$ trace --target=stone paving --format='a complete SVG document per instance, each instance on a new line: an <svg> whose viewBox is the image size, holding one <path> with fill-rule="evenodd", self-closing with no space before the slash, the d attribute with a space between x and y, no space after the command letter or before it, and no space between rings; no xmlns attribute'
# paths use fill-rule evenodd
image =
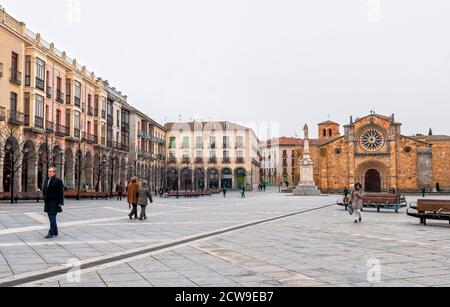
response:
<svg viewBox="0 0 450 307"><path fill-rule="evenodd" d="M49 241L42 239L49 228L41 204L0 204L0 284L10 281L12 277L31 276L63 266L73 259L84 263L161 245L168 242L301 211L312 210L293 216L221 234L132 257L127 257L83 270L80 280L73 280L65 274L31 282L24 286L99 287L139 286L200 287L356 286L450 286L450 225L446 222L430 222L428 227L421 226L416 219L406 216L404 209L401 213L365 211L363 224L355 224L342 207L333 205L340 196L306 197L294 197L272 191L249 193L247 199L240 199L239 193L230 193L226 199L219 195L200 199L158 199L148 210L149 221L128 220L128 204L116 200L68 202L64 212L59 218L60 237ZM378 273L370 275L378 278L368 279L368 271ZM375 271L369 264L379 264ZM409 203L418 197L407 197Z"/></svg>

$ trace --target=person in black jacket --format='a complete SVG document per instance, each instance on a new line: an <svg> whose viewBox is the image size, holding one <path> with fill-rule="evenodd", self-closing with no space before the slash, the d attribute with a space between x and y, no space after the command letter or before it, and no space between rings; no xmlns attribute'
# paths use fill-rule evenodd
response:
<svg viewBox="0 0 450 307"><path fill-rule="evenodd" d="M50 229L46 239L50 239L54 237L59 235L58 231L57 222L57 214L62 212L62 206L64 206L64 185L61 179L57 178L56 175L57 169L52 167L48 171L48 177L45 181L42 188L45 206L44 210L48 215L50 223Z"/></svg>

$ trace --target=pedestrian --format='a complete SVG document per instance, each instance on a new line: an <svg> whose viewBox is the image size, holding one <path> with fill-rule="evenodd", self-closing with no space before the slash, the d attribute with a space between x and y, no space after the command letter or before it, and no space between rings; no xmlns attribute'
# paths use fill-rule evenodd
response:
<svg viewBox="0 0 450 307"><path fill-rule="evenodd" d="M63 212L62 208L64 205L64 185L61 179L56 176L57 172L56 168L52 167L48 170L48 178L45 180L42 188L45 206L44 210L48 215L50 223L50 228L48 234L45 238L48 239L59 236L58 228L57 223L57 214Z"/></svg>
<svg viewBox="0 0 450 307"><path fill-rule="evenodd" d="M227 188L225 187L223 187L223 194L224 198L226 198L227 190Z"/></svg>
<svg viewBox="0 0 450 307"><path fill-rule="evenodd" d="M242 186L241 191L241 198L244 199L246 198L245 191L246 191L245 186Z"/></svg>
<svg viewBox="0 0 450 307"><path fill-rule="evenodd" d="M427 197L426 196L426 188L425 187L421 187L423 188L421 189L423 198Z"/></svg>
<svg viewBox="0 0 450 307"><path fill-rule="evenodd" d="M135 219L138 219L137 204L138 206L138 192L139 186L137 183L137 178L133 177L131 182L128 187L127 192L128 203L132 206L132 210L128 217L133 220L133 215Z"/></svg>
<svg viewBox="0 0 450 307"><path fill-rule="evenodd" d="M362 211L364 206L363 199L363 195L362 186L359 182L355 186L351 196L352 201L353 215L354 219L354 223L362 222Z"/></svg>
<svg viewBox="0 0 450 307"><path fill-rule="evenodd" d="M150 200L150 203L153 203L153 199L151 193L151 192L148 187L148 185L146 181L144 181L141 188L139 188L138 193L138 203L141 208L141 211L139 219L142 220L146 220L147 218L146 213L146 209L148 205L148 200Z"/></svg>
<svg viewBox="0 0 450 307"><path fill-rule="evenodd" d="M349 187L345 187L344 191L344 195L345 199L347 199L350 192L348 188Z"/></svg>
<svg viewBox="0 0 450 307"><path fill-rule="evenodd" d="M118 183L120 184L117 184L116 188L117 198L118 201L122 201L122 200L124 189L122 182Z"/></svg>
<svg viewBox="0 0 450 307"><path fill-rule="evenodd" d="M263 183L263 188L264 192L266 192L266 188L267 188L266 182Z"/></svg>

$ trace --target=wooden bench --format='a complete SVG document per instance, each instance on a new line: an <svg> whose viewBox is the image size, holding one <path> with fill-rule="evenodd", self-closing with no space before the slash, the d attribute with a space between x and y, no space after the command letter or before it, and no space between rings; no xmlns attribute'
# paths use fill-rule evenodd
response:
<svg viewBox="0 0 450 307"><path fill-rule="evenodd" d="M450 200L442 200L424 199L420 199L415 203L411 203L407 211L407 215L410 216L415 217L420 219L420 223L427 226L427 219L436 220L446 220L450 222ZM417 213L411 212L410 213L410 209L413 209L417 211Z"/></svg>
<svg viewBox="0 0 450 307"><path fill-rule="evenodd" d="M20 193L17 193L15 200L17 204L18 201L36 201L38 204L40 200L43 200L43 194L40 192L24 192Z"/></svg>
<svg viewBox="0 0 450 307"><path fill-rule="evenodd" d="M173 192L165 193L165 197L169 198L173 197L186 198L198 198L204 196L211 196L212 194L212 193L208 191L201 192L197 192L193 191L195 192Z"/></svg>
<svg viewBox="0 0 450 307"><path fill-rule="evenodd" d="M363 200L364 208L376 208L378 213L383 209L390 210L394 210L397 214L400 209L407 206L406 198L402 195L398 194L374 193L367 193L363 195ZM345 210L348 210L349 202L349 197L344 198L342 202L337 201L337 204L345 207Z"/></svg>
<svg viewBox="0 0 450 307"><path fill-rule="evenodd" d="M18 203L20 201L36 201L38 204L40 200L44 200L41 192L21 192L19 193L14 193L13 197L14 203ZM0 201L11 201L11 193L9 192L4 192L0 193Z"/></svg>
<svg viewBox="0 0 450 307"><path fill-rule="evenodd" d="M105 198L103 199L108 199L109 195L109 193L105 192L88 192L80 191L79 196L80 199L92 199L90 200L98 199L96 200L100 199ZM70 199L76 199L77 197L78 192L76 191L67 191L64 193L64 197Z"/></svg>

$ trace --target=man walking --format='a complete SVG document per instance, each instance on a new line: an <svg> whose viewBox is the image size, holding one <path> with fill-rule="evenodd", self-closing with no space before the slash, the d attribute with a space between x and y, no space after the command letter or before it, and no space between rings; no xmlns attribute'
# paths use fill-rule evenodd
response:
<svg viewBox="0 0 450 307"><path fill-rule="evenodd" d="M42 188L45 206L44 210L48 215L50 223L50 229L48 235L44 238L49 239L59 235L57 224L57 214L62 212L62 206L64 206L64 185L61 179L56 177L57 172L56 168L53 167L48 170L48 177L45 181Z"/></svg>

